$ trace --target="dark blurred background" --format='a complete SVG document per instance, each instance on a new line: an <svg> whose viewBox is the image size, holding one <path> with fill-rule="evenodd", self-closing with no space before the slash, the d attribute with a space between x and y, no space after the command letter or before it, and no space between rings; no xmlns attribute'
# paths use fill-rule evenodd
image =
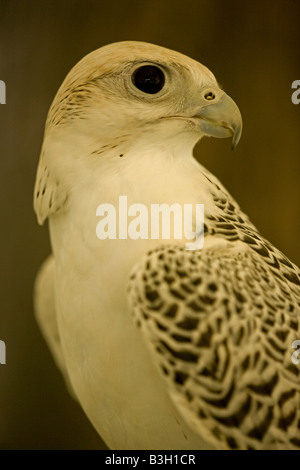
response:
<svg viewBox="0 0 300 470"><path fill-rule="evenodd" d="M60 84L72 66L87 53L108 43L123 40L142 40L177 50L198 60L211 69L224 88L240 107L244 122L243 136L236 150L231 153L229 140L206 139L197 146L196 153L199 160L222 181L264 235L299 266L300 194L300 105L291 104L292 82L300 78L300 0L293 0L105 0L0 0L0 79L5 81L7 89L7 105L0 105L0 248L0 294L1 298L0 339L6 342L8 364L0 366L0 449L100 449L105 447L77 404L69 396L36 325L32 305L32 287L37 269L50 251L47 226L39 228L32 207L32 193L47 111Z"/></svg>

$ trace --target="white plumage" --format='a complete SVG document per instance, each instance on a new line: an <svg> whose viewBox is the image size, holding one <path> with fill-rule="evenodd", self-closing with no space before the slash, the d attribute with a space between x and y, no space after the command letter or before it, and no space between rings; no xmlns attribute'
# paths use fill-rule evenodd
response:
<svg viewBox="0 0 300 470"><path fill-rule="evenodd" d="M49 111L35 187L34 205L40 224L48 217L53 254L41 269L36 283L35 302L38 321L56 361L68 384L96 429L111 449L300 448L300 368L291 361L292 342L300 338L299 307L300 301L299 270L260 235L219 181L194 160L192 153L195 143L205 135L220 137L233 136L233 145L237 145L241 132L241 118L237 106L220 88L209 70L197 62L181 54L148 43L122 42L106 46L88 55L73 68L61 86ZM128 204L141 203L150 209L150 204L205 204L205 242L202 250L192 252L185 250L185 240L97 239L96 234L96 209L101 202L117 206L119 195L127 195Z"/></svg>

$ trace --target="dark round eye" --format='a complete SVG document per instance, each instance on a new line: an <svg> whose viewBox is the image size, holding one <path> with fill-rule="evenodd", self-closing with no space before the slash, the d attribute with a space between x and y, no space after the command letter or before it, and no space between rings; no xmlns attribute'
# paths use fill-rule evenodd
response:
<svg viewBox="0 0 300 470"><path fill-rule="evenodd" d="M151 65L146 65L136 69L132 77L132 81L135 86L140 90L146 93L151 94L155 94L159 92L163 88L165 81L165 77L161 69L155 66Z"/></svg>

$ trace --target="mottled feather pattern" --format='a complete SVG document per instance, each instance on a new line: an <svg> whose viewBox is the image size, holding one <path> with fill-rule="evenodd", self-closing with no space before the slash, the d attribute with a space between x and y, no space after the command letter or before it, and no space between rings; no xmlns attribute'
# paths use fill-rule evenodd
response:
<svg viewBox="0 0 300 470"><path fill-rule="evenodd" d="M65 207L68 197L68 192L60 186L59 181L53 177L53 175L49 169L45 159L44 151L42 151L37 172L37 174L34 191L34 207L37 214L39 223L42 224L49 215L56 213L61 210L61 208Z"/></svg>
<svg viewBox="0 0 300 470"><path fill-rule="evenodd" d="M299 270L259 234L253 226L244 221L245 217L231 200L214 200L224 215L209 216L205 225L206 236L227 239L229 244L223 248L209 248L196 251L189 251L177 246L162 246L148 253L132 272L129 285L129 300L136 323L143 333L161 373L169 384L170 395L197 432L209 439L212 445L225 449L300 449L300 366L293 364L291 359L293 341L300 339L300 293Z"/></svg>

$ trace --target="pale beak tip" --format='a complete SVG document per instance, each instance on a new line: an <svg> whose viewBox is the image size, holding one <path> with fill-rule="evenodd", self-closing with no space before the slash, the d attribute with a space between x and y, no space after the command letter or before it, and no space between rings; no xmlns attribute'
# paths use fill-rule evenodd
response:
<svg viewBox="0 0 300 470"><path fill-rule="evenodd" d="M242 132L242 126L241 124L237 126L234 126L232 130L233 134L232 141L231 150L234 150L238 144L240 140Z"/></svg>

